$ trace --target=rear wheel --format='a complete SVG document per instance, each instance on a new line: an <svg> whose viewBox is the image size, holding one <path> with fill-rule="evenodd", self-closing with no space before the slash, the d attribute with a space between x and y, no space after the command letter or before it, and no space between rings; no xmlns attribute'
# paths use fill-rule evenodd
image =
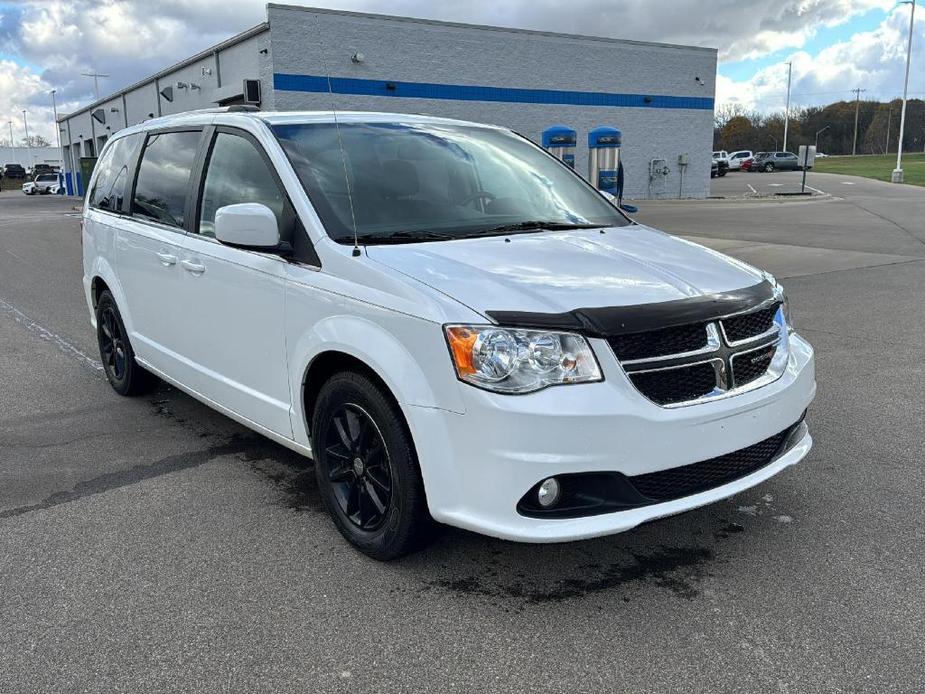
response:
<svg viewBox="0 0 925 694"><path fill-rule="evenodd" d="M108 290L104 290L98 299L96 312L98 341L101 359L107 378L115 391L124 396L140 395L150 391L157 383L157 378L138 364L135 360L135 356L120 314L114 299Z"/></svg>
<svg viewBox="0 0 925 694"><path fill-rule="evenodd" d="M364 553L378 560L391 560L416 549L429 537L433 524L426 507L426 499L412 440L397 405L381 387L364 374L347 370L334 375L322 386L315 405L311 431L317 483L326 506L336 526L346 539Z"/></svg>

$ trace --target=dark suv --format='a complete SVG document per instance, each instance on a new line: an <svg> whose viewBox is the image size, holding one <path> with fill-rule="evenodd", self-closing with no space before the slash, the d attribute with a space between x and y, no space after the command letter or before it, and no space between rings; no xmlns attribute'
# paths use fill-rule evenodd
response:
<svg viewBox="0 0 925 694"><path fill-rule="evenodd" d="M796 154L789 152L765 152L758 154L748 170L755 171L771 172L775 170L799 170L799 161Z"/></svg>
<svg viewBox="0 0 925 694"><path fill-rule="evenodd" d="M22 179L26 178L26 170L19 164L6 164L4 170L3 175L7 178L11 178Z"/></svg>

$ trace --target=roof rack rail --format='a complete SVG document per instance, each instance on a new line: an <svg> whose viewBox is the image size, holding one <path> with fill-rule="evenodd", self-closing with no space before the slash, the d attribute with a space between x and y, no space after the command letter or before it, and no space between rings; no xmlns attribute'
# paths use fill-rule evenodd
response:
<svg viewBox="0 0 925 694"><path fill-rule="evenodd" d="M200 109L194 109L187 111L170 114L168 115L177 116L187 114L220 113L239 112L258 112L261 110L256 105L248 104L236 104L234 105L209 107Z"/></svg>

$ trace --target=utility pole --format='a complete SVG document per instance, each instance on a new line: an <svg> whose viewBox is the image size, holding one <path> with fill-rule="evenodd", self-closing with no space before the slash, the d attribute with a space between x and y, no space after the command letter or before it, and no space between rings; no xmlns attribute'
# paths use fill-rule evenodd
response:
<svg viewBox="0 0 925 694"><path fill-rule="evenodd" d="M98 79L102 77L103 78L109 77L109 75L99 73L95 71L90 73L82 73L81 72L82 76L92 77L94 81L94 85L95 101L99 101L100 97Z"/></svg>
<svg viewBox="0 0 925 694"><path fill-rule="evenodd" d="M9 121L10 137L10 146L11 148L15 148L15 142L13 132L13 121L11 120Z"/></svg>
<svg viewBox="0 0 925 694"><path fill-rule="evenodd" d="M26 145L28 147L30 146L29 135L27 121L27 110L22 111L23 116L24 126Z"/></svg>
<svg viewBox="0 0 925 694"><path fill-rule="evenodd" d="M792 62L788 62L788 71L787 92L785 114L783 140L783 151L787 151L788 128L789 122L789 112L791 88L792 68Z"/></svg>
<svg viewBox="0 0 925 694"><path fill-rule="evenodd" d="M856 107L854 123L854 134L853 141L852 156L856 156L857 135L858 129L859 107L859 98L861 92L866 92L866 89L857 88L852 90L856 95Z"/></svg>
<svg viewBox="0 0 925 694"><path fill-rule="evenodd" d="M904 173L902 167L902 157L904 130L906 110L907 95L910 67L914 17L916 2L912 0L911 5L909 31L903 96L901 114L896 169L892 172L891 181L895 183L902 183L904 180Z"/></svg>

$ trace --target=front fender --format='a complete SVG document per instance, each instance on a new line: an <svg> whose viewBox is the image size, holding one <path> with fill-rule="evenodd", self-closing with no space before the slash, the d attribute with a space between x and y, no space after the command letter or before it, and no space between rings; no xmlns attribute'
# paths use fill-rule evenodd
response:
<svg viewBox="0 0 925 694"><path fill-rule="evenodd" d="M358 303L349 314L336 314L311 323L290 302L287 307L287 332L292 400L292 425L298 442L308 444L308 426L304 403L304 392L308 370L317 356L330 351L344 353L362 362L382 379L398 402L409 421L409 406L435 408L463 414L464 408L441 326L432 322Z"/></svg>

